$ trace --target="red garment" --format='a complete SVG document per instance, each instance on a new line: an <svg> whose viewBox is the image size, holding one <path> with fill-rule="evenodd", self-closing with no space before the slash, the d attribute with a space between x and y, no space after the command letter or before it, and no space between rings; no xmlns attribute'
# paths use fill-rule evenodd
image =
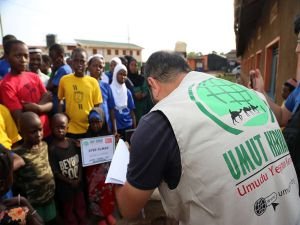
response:
<svg viewBox="0 0 300 225"><path fill-rule="evenodd" d="M110 163L104 163L102 164L90 166L85 168L88 186L88 195L91 212L95 215L106 217L114 212L115 203L115 199L113 191L113 184L105 184L106 177L109 167Z"/></svg>
<svg viewBox="0 0 300 225"><path fill-rule="evenodd" d="M0 98L2 102L11 112L15 110L22 110L23 108L21 101L35 103L39 103L42 96L47 91L37 74L29 72L23 72L17 75L13 75L9 73L4 77L1 83L0 94ZM50 136L51 130L50 132L49 121L47 114L41 114L40 118L43 125L44 137Z"/></svg>

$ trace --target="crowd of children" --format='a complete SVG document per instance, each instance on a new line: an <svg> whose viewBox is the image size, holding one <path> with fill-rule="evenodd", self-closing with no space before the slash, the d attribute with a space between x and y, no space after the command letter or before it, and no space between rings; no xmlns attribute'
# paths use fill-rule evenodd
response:
<svg viewBox="0 0 300 225"><path fill-rule="evenodd" d="M80 145L80 139L111 135L115 135L116 138L125 137L126 130L135 128L137 124L136 115L136 99L144 98L149 94L143 90L142 97L138 91L145 81L134 69L128 69L119 58L114 58L111 62L110 71L104 72L105 63L103 55L96 55L88 57L87 52L81 48L74 49L71 56L71 66L64 61L64 50L61 45L55 44L49 48L49 56L42 53L40 49L34 48L29 49L25 43L17 39L12 35L8 35L3 38L4 50L4 56L0 61L0 71L4 71L0 79L0 182L0 224L59 224L58 217L66 225L87 225L91 215L98 225L112 225L116 224L115 214L116 210L112 184L104 183L110 164L109 162L83 167ZM12 202L16 203L15 199L19 199L19 205L15 207L23 212L24 218L19 220L11 219L8 214ZM137 62L133 60L129 63L129 68L136 67L131 62ZM127 78L129 72L134 82ZM11 179L14 169L14 180Z"/></svg>

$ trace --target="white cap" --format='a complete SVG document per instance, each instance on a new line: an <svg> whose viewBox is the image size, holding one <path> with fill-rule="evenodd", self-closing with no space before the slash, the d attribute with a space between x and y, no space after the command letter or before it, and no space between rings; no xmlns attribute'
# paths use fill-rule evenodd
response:
<svg viewBox="0 0 300 225"><path fill-rule="evenodd" d="M187 44L185 42L177 41L175 45L175 51L178 52L186 52L186 50Z"/></svg>

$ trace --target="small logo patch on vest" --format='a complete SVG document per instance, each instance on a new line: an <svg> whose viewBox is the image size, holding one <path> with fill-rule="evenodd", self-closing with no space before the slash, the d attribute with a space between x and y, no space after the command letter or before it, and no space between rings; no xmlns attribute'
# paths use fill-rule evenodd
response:
<svg viewBox="0 0 300 225"><path fill-rule="evenodd" d="M275 212L277 206L280 204L275 202L277 199L277 194L274 192L268 196L264 198L260 198L255 202L254 207L254 211L258 217L259 216L260 216L266 212L268 206L272 206Z"/></svg>

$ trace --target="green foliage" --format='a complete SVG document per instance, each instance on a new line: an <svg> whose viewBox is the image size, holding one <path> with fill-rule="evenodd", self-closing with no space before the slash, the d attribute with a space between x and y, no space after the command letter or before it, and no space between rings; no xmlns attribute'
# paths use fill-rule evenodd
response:
<svg viewBox="0 0 300 225"><path fill-rule="evenodd" d="M230 81L235 83L236 82L236 78L235 75L234 75L230 73L222 73L224 74L220 73L216 75L216 77Z"/></svg>

